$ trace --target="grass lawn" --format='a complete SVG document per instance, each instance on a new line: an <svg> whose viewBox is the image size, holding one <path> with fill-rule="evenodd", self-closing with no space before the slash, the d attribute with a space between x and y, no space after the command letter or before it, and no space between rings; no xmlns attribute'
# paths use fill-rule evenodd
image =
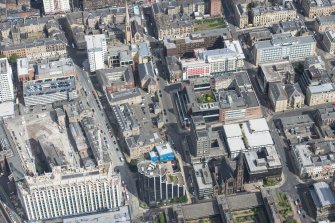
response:
<svg viewBox="0 0 335 223"><path fill-rule="evenodd" d="M204 103L215 102L215 98L213 93L210 92L210 93L203 94L197 97L197 102L200 103Z"/></svg>
<svg viewBox="0 0 335 223"><path fill-rule="evenodd" d="M233 222L236 223L252 222L259 223L268 222L268 220L266 216L265 211L263 208L253 208L255 209L250 209L238 211L234 211L232 212L233 218Z"/></svg>
<svg viewBox="0 0 335 223"><path fill-rule="evenodd" d="M280 182L275 179L271 178L265 178L263 181L263 186L265 186L263 187L274 186L278 184Z"/></svg>
<svg viewBox="0 0 335 223"><path fill-rule="evenodd" d="M279 199L278 205L280 210L279 211L280 214L286 219L292 214L292 210L291 205L289 199L285 193L279 192L277 194L278 201Z"/></svg>
<svg viewBox="0 0 335 223"><path fill-rule="evenodd" d="M225 28L226 26L225 22L223 18L215 18L213 19L207 19L201 20L196 22L195 27L195 31L201 31L205 30L214 29Z"/></svg>

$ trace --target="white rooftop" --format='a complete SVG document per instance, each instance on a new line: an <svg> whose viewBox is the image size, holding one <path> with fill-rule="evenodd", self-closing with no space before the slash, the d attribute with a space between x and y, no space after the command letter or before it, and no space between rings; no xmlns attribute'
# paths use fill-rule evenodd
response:
<svg viewBox="0 0 335 223"><path fill-rule="evenodd" d="M267 123L266 120L267 119L261 118L257 119L255 119L249 120L249 126L251 130L251 131L256 132L269 131L269 128Z"/></svg>
<svg viewBox="0 0 335 223"><path fill-rule="evenodd" d="M159 155L160 156L162 156L168 154L173 153L172 147L171 147L170 143L166 143L166 144L157 145L156 148Z"/></svg>
<svg viewBox="0 0 335 223"><path fill-rule="evenodd" d="M2 102L0 108L0 118L3 117L9 117L14 116L14 102L10 101L4 101L6 102Z"/></svg>
<svg viewBox="0 0 335 223"><path fill-rule="evenodd" d="M234 138L228 138L227 141L228 146L231 153L236 152L243 150L243 151L246 150L245 144L244 143L242 139L242 137L236 137Z"/></svg>
<svg viewBox="0 0 335 223"><path fill-rule="evenodd" d="M237 137L241 137L242 136L242 132L240 127L239 124L228 124L223 126L225 134L227 138Z"/></svg>
<svg viewBox="0 0 335 223"><path fill-rule="evenodd" d="M265 130L262 127L257 128L255 127L257 126L253 125L251 129L250 127L247 123L243 123L242 127L247 145L252 148L265 146L274 144L270 132ZM256 128L258 130L262 130L264 131L254 131L252 128Z"/></svg>
<svg viewBox="0 0 335 223"><path fill-rule="evenodd" d="M18 58L17 61L17 72L18 76L25 75L29 74L28 73L29 67L29 63L28 58Z"/></svg>
<svg viewBox="0 0 335 223"><path fill-rule="evenodd" d="M327 83L323 84L314 86L309 86L309 89L311 93L322 93L331 91L335 91L335 87L333 83Z"/></svg>

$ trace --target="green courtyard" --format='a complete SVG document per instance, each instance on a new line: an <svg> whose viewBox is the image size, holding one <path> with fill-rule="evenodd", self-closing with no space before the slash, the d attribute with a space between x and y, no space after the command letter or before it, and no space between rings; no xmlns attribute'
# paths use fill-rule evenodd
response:
<svg viewBox="0 0 335 223"><path fill-rule="evenodd" d="M215 102L215 97L213 93L211 92L207 92L209 93L200 94L202 95L197 96L197 102L200 103L206 103Z"/></svg>
<svg viewBox="0 0 335 223"><path fill-rule="evenodd" d="M226 26L224 19L221 17L219 18L205 19L197 21L195 24L195 31L200 31L214 29L225 28Z"/></svg>

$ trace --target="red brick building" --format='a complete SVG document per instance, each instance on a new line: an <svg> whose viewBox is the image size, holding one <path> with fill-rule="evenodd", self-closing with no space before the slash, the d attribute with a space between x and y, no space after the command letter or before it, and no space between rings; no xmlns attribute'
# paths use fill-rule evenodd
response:
<svg viewBox="0 0 335 223"><path fill-rule="evenodd" d="M210 0L210 15L211 17L220 16L222 15L222 4L221 0Z"/></svg>

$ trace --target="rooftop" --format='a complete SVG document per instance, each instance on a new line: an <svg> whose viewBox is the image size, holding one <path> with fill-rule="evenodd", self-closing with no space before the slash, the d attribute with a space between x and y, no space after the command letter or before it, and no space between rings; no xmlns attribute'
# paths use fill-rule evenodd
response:
<svg viewBox="0 0 335 223"><path fill-rule="evenodd" d="M335 198L334 194L330 188L330 186L325 182L319 182L313 184L313 190L311 190L311 193L313 201L317 208L320 208L332 205L335 205Z"/></svg>
<svg viewBox="0 0 335 223"><path fill-rule="evenodd" d="M235 57L239 59L244 59L245 57L241 46L239 42L237 41L232 41L226 40L225 43L225 48L221 49L208 50L202 51L202 52L198 54L198 57L210 63L211 62L219 60L223 60L224 58L231 57Z"/></svg>
<svg viewBox="0 0 335 223"><path fill-rule="evenodd" d="M331 144L319 144L321 145L316 144L315 146L320 146L324 147L319 149L323 151L322 152L320 151L321 154L313 154L311 145L301 144L295 145L293 148L294 154L299 162L299 166L302 167L316 167L328 165L332 164L333 166L335 163L335 154L334 145L332 142L328 142ZM313 148L316 149L318 148Z"/></svg>
<svg viewBox="0 0 335 223"><path fill-rule="evenodd" d="M276 13L281 12L285 13L288 10L295 10L295 8L292 3L288 2L286 2L285 6L257 6L252 8L251 11L253 15L259 15L267 13L271 13L276 12Z"/></svg>
<svg viewBox="0 0 335 223"><path fill-rule="evenodd" d="M60 44L65 46L65 43L60 40L48 38L42 38L44 39L40 39L27 41L26 42L13 45L4 45L0 46L0 50L3 51L8 51L21 49L26 48L30 48L38 46Z"/></svg>
<svg viewBox="0 0 335 223"><path fill-rule="evenodd" d="M133 89L129 89L118 92L112 93L109 95L112 102L115 102L131 98L132 97L136 97L141 96L139 89L135 88Z"/></svg>
<svg viewBox="0 0 335 223"><path fill-rule="evenodd" d="M125 131L132 130L139 127L139 123L137 123L137 119L130 106L127 102L126 104L118 105L114 105L112 106L112 110L120 128L121 128L121 132Z"/></svg>
<svg viewBox="0 0 335 223"><path fill-rule="evenodd" d="M281 167L281 163L278 155L276 150L274 146L269 146L265 147L262 147L261 150L257 151L248 151L244 154L246 163L250 172L267 172L268 170L269 169Z"/></svg>
<svg viewBox="0 0 335 223"><path fill-rule="evenodd" d="M328 92L335 91L335 85L332 83L325 83L323 84L310 86L308 87L309 91L313 94L324 93Z"/></svg>
<svg viewBox="0 0 335 223"><path fill-rule="evenodd" d="M284 33L286 34L274 34L271 40L266 40L255 43L255 48L258 49L263 49L275 47L282 48L280 47L291 45L301 45L315 43L315 40L313 36L312 35L304 36L297 36L299 37L293 36L289 33Z"/></svg>
<svg viewBox="0 0 335 223"><path fill-rule="evenodd" d="M30 69L28 58L18 58L17 61L17 70L18 76L25 75L27 75L29 72L29 67Z"/></svg>
<svg viewBox="0 0 335 223"><path fill-rule="evenodd" d="M261 70L264 75L265 81L269 83L272 82L282 82L282 80L286 77L287 73L294 73L294 69L292 65L289 61L281 61L283 62L278 62L274 64L273 63L269 63L261 64L260 67Z"/></svg>
<svg viewBox="0 0 335 223"><path fill-rule="evenodd" d="M36 64L36 75L38 75L38 79L40 79L53 78L66 76L72 74L73 76L76 72L75 69L75 65L72 60L71 58L62 58L56 61L50 61L44 60Z"/></svg>
<svg viewBox="0 0 335 223"><path fill-rule="evenodd" d="M186 220L190 220L202 218L207 217L212 217L220 214L218 205L217 204L215 201L207 201L209 202L205 202L196 204L184 205L181 207L184 219Z"/></svg>
<svg viewBox="0 0 335 223"><path fill-rule="evenodd" d="M85 214L81 216L65 217L63 220L64 223L75 223L81 222L102 223L121 223L119 222L126 223L130 223L131 221L129 210L129 206L121 206L112 211L108 211L88 214Z"/></svg>
<svg viewBox="0 0 335 223"><path fill-rule="evenodd" d="M163 156L167 154L173 153L172 147L171 146L169 142L168 142L164 144L156 145L155 147L159 155L159 156Z"/></svg>
<svg viewBox="0 0 335 223"><path fill-rule="evenodd" d="M213 183L210 171L208 165L203 163L199 163L201 164L194 164L193 166L195 171L196 179L199 190L208 189L213 187Z"/></svg>
<svg viewBox="0 0 335 223"><path fill-rule="evenodd" d="M321 25L326 25L330 24L335 23L335 15L331 15L327 16L319 16L316 18L316 22L317 22Z"/></svg>
<svg viewBox="0 0 335 223"><path fill-rule="evenodd" d="M178 184L179 185L183 185L184 183L183 177L181 173L179 172L174 172L171 161L170 161L163 163L154 163L150 161L144 160L146 161L142 161L137 164L138 170L139 173L144 175L148 177L166 176L165 180L170 183Z"/></svg>

